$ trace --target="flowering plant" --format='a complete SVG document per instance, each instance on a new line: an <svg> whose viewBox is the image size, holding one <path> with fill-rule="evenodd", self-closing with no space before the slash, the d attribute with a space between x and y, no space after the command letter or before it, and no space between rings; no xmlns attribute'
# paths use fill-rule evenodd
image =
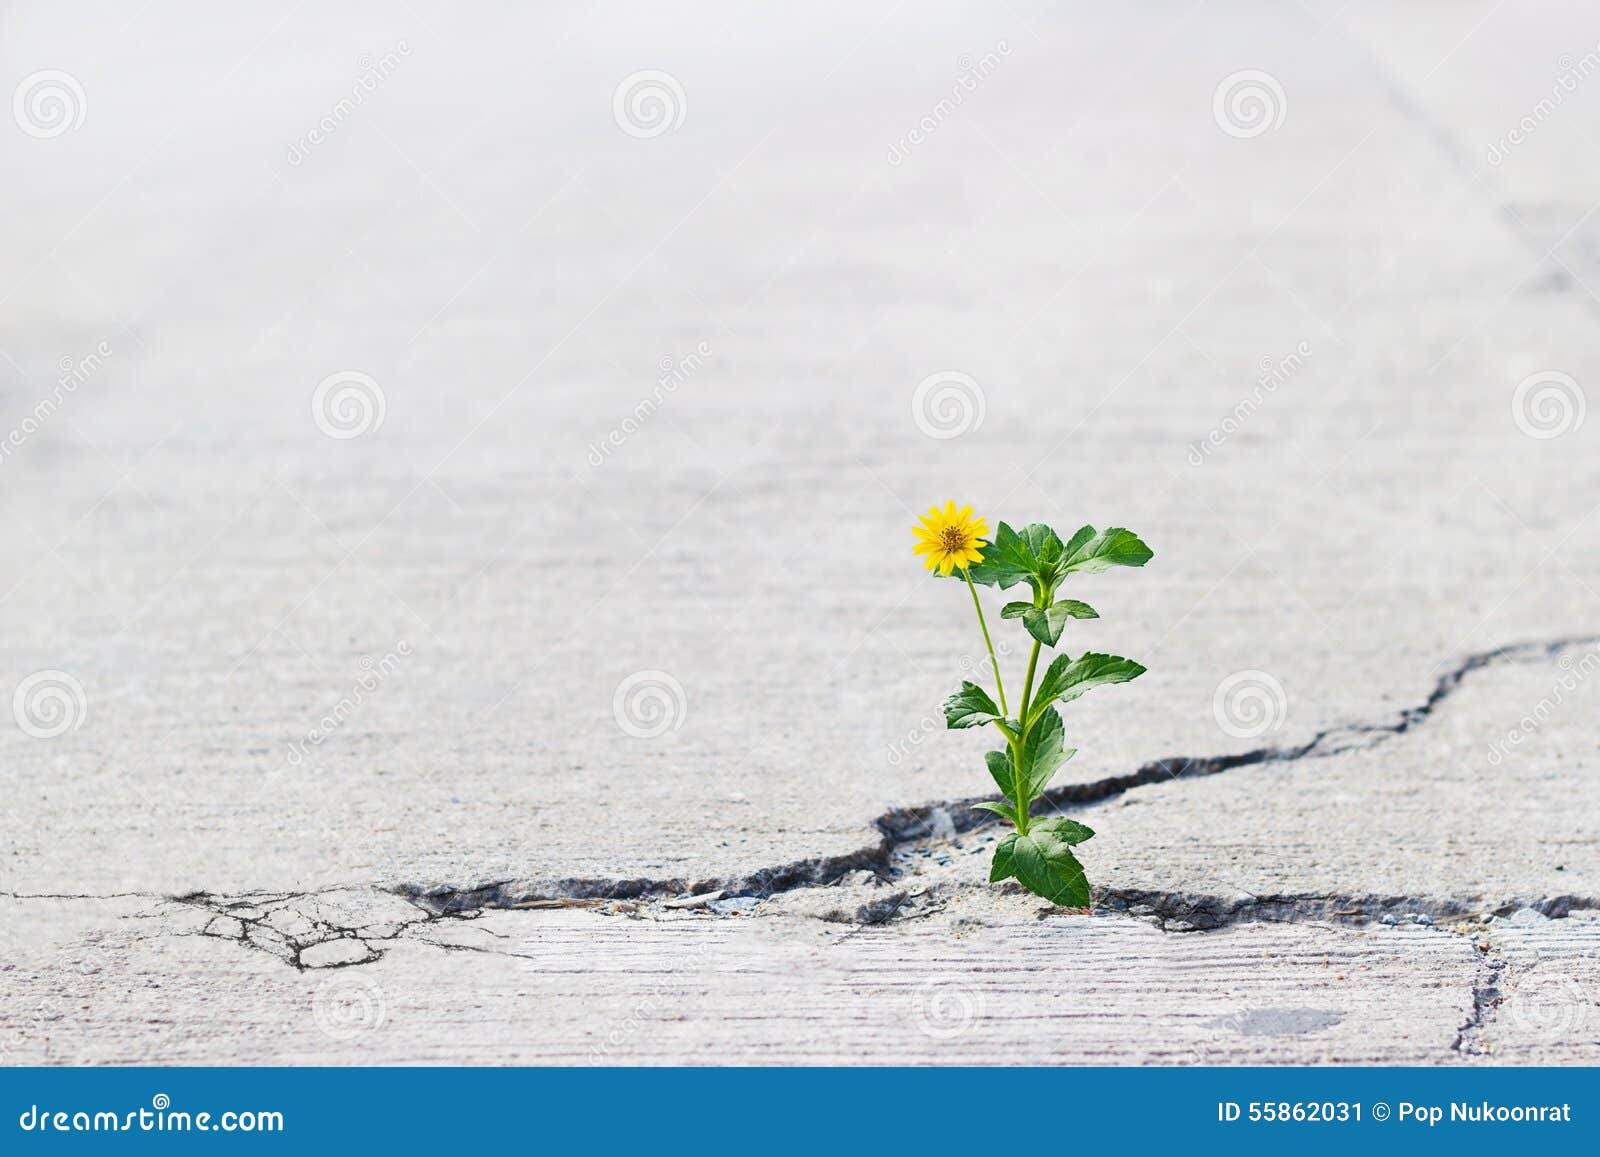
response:
<svg viewBox="0 0 1600 1157"><path fill-rule="evenodd" d="M1032 809L1059 768L1077 752L1065 746L1065 728L1059 707L1099 685L1130 681L1146 671L1139 663L1114 655L1087 652L1075 658L1059 653L1035 685L1041 647L1055 648L1069 619L1097 619L1097 611L1077 599L1056 599L1057 590L1069 574L1102 572L1113 566L1143 566L1154 553L1127 529L1082 527L1065 542L1048 526L1035 523L1016 531L1001 521L991 543L986 520L951 502L942 510L933 506L914 529L917 553L926 556L926 569L945 577L959 574L971 594L994 674L998 703L980 684L966 680L943 704L948 729L962 729L993 725L1005 739L1007 750L987 752L985 762L1003 798L973 805L1007 819L1015 829L996 846L989 881L1013 878L1034 894L1062 906L1085 907L1091 902L1088 881L1071 848L1094 836L1090 827L1062 816L1032 816ZM1033 600L1008 602L1000 617L1019 620L1033 640L1017 712L1012 714L975 583L1007 589L1020 583L1029 584Z"/></svg>

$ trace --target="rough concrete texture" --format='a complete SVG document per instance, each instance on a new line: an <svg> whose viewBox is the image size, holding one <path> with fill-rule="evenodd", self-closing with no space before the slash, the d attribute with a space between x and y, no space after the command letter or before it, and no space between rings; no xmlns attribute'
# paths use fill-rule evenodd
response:
<svg viewBox="0 0 1600 1157"><path fill-rule="evenodd" d="M373 966L301 973L202 937L135 937L113 918L98 926L119 962L117 985L77 965L87 957L34 944L8 976L9 1002L34 1010L34 1024L15 1048L16 1061L193 1062L225 1053L241 1061L304 1064L334 1062L659 1063L1052 1062L1159 1063L1274 1061L1413 1063L1449 1058L1460 1025L1470 1017L1477 952L1464 940L1416 928L1377 928L1348 933L1311 926L1248 925L1203 938L1179 938L1123 917L1033 920L1011 916L854 930L803 920L682 915L651 921L582 912L494 912L410 938Z"/></svg>
<svg viewBox="0 0 1600 1157"><path fill-rule="evenodd" d="M14 708L0 735L0 893L10 983L0 990L0 1048L45 1060L579 1060L669 975L673 994L606 1059L974 1060L1034 1001L1060 1035L1030 1041L1028 1059L1596 1061L1596 978L1585 957L1600 880L1594 759L1597 423L1583 422L1600 318L1600 83L1560 84L1598 46L1582 6L1225 4L1061 11L1045 4L827 5L749 20L736 6L472 13L427 3L378 12L162 4L99 21L43 4L8 9L0 65L8 89L54 85L67 121L20 104L0 140L4 284L0 284L0 687ZM981 654L961 588L924 577L908 549L914 513L953 496L997 520L1131 526L1157 551L1151 566L1075 583L1103 618L1071 626L1064 646L1135 656L1150 673L1071 705L1072 761L1052 799L1100 831L1085 851L1101 914L1038 919L1039 903L982 879L989 841L963 805L986 791L982 736L943 732L937 704ZM946 976L986 1010L949 1038L908 1027L907 998ZM332 979L381 987L390 1009L381 1030L361 1032L359 999L315 998ZM664 124L627 104L626 78L663 71ZM953 372L956 405L918 403L919 382ZM1228 100L1230 77L1266 101L1260 125ZM1575 992L1554 1033L1538 983ZM1022 633L1003 623L1004 666L1018 679ZM562 961L599 961L607 988Z"/></svg>

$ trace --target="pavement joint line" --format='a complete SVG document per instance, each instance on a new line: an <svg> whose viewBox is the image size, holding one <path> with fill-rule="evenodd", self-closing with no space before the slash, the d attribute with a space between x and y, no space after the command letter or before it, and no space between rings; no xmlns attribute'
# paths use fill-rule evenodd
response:
<svg viewBox="0 0 1600 1157"><path fill-rule="evenodd" d="M1480 1056L1490 1052L1484 1034L1492 1026L1504 997L1503 984L1510 971L1509 962L1502 953L1494 948L1492 935L1477 941L1480 957L1473 985L1473 1006L1471 1014L1458 1030L1452 1049L1463 1056Z"/></svg>

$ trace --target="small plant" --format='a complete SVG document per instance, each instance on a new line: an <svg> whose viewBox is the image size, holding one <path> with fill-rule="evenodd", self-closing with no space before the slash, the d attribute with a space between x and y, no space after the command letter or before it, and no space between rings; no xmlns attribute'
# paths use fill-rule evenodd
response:
<svg viewBox="0 0 1600 1157"><path fill-rule="evenodd" d="M973 805L1006 818L1016 829L996 846L989 881L1014 878L1032 893L1064 907L1088 907L1091 897L1086 875L1071 848L1095 835L1085 824L1060 816L1033 817L1031 810L1059 768L1077 752L1065 746L1065 727L1058 707L1100 685L1127 682L1146 671L1139 663L1114 655L1086 652L1075 658L1059 653L1035 685L1041 647L1056 648L1068 620L1098 618L1098 613L1084 601L1055 598L1062 583L1070 574L1102 572L1114 566L1143 566L1154 554L1134 533L1118 527L1102 531L1084 525L1065 543L1048 525L1030 524L1017 531L1001 521L991 543L986 520L951 502L942 510L933 506L914 529L917 553L926 556L926 569L946 578L959 574L972 596L996 685L996 698L975 682L964 681L942 706L950 730L994 725L1006 741L1006 750L987 752L984 761L1004 799ZM1034 595L1031 602L1013 601L1002 607L1001 618L1019 620L1033 640L1018 708L1011 710L975 583L1006 589L1026 582Z"/></svg>

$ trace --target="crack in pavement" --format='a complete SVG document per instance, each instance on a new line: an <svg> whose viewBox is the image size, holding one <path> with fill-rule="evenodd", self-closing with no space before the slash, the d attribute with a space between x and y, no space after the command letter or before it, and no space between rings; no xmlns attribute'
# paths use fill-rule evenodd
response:
<svg viewBox="0 0 1600 1157"><path fill-rule="evenodd" d="M390 892L367 888L335 887L309 893L267 893L225 897L199 891L170 899L169 903L211 914L198 934L233 941L277 957L299 970L342 968L374 962L386 953L382 945L412 933L416 928L447 919L475 919L476 913L444 914L428 910Z"/></svg>
<svg viewBox="0 0 1600 1157"><path fill-rule="evenodd" d="M816 909L822 919L864 925L916 918L938 905L942 888L886 891L880 887L915 871L897 866L897 852L910 845L951 845L962 833L996 826L992 816L971 809L991 795L890 810L873 823L881 836L875 843L842 855L801 860L731 877L698 880L634 878L500 879L472 885L338 885L312 892L279 891L225 896L199 891L178 897L117 893L210 914L196 932L268 953L303 971L368 964L383 957L387 944L445 920L474 919L485 910L585 907L636 914L643 904L669 909L698 908L715 915L746 915L762 901L796 891L844 886L851 895ZM1113 888L1099 889L1101 907L1153 922L1167 932L1206 931L1245 921L1290 922L1313 920L1352 924L1481 919L1525 906L1555 918L1575 909L1600 908L1600 899L1570 895L1507 901L1486 912L1482 901L1404 896L1307 894L1228 896ZM1374 746L1421 726L1471 673L1499 664L1545 661L1570 648L1600 643L1600 636L1576 636L1516 644L1470 654L1443 672L1424 701L1378 721L1343 724L1323 729L1302 743L1208 757L1174 756L1147 763L1131 773L1051 789L1035 804L1038 811L1104 803L1136 788L1187 776L1210 776L1245 767L1326 757ZM1472 1052L1480 1026L1498 1000L1497 982L1504 961L1479 980L1475 1016L1462 1030L1458 1048ZM4 893L18 899L104 899L109 897ZM441 949L479 950L470 946L417 938Z"/></svg>
<svg viewBox="0 0 1600 1157"><path fill-rule="evenodd" d="M1463 1056L1482 1056L1489 1052L1485 1042L1485 1034L1491 1027L1503 1000L1502 985L1510 970L1508 961L1493 946L1491 937L1478 941L1480 958L1473 986L1473 1006L1471 1014L1458 1030L1452 1049Z"/></svg>
<svg viewBox="0 0 1600 1157"><path fill-rule="evenodd" d="M1203 894L1108 888L1101 899L1104 907L1150 920L1167 932L1209 931L1242 922L1291 923L1314 921L1351 925L1411 923L1430 925L1506 916L1520 910L1531 910L1550 918L1561 918L1576 910L1600 908L1600 899L1567 895L1555 897L1512 898L1488 905L1481 899L1436 898L1371 894L1291 894L1258 896L1242 892L1231 898Z"/></svg>
<svg viewBox="0 0 1600 1157"><path fill-rule="evenodd" d="M902 845L927 838L947 842L962 833L997 825L992 814L973 811L973 805L995 797L991 794L891 810L873 821L881 836L876 843L842 855L795 861L740 876L693 881L679 878L569 878L545 881L504 879L473 885L400 885L394 892L441 914L517 906L540 900L656 900L721 892L723 896L764 898L800 888L831 886L850 873L865 870L890 878L895 851ZM1050 789L1034 804L1035 813L1102 804L1138 787L1167 782L1180 777L1205 777L1245 767L1327 757L1372 747L1409 732L1426 721L1471 673L1499 664L1545 661L1573 647L1600 644L1600 636L1587 635L1513 644L1470 654L1440 674L1424 702L1399 710L1376 722L1359 722L1326 727L1301 744L1263 747L1219 756L1174 756L1151 761L1130 773ZM1599 907L1593 899L1569 897L1570 907ZM1428 903L1417 899L1394 898L1395 905Z"/></svg>

